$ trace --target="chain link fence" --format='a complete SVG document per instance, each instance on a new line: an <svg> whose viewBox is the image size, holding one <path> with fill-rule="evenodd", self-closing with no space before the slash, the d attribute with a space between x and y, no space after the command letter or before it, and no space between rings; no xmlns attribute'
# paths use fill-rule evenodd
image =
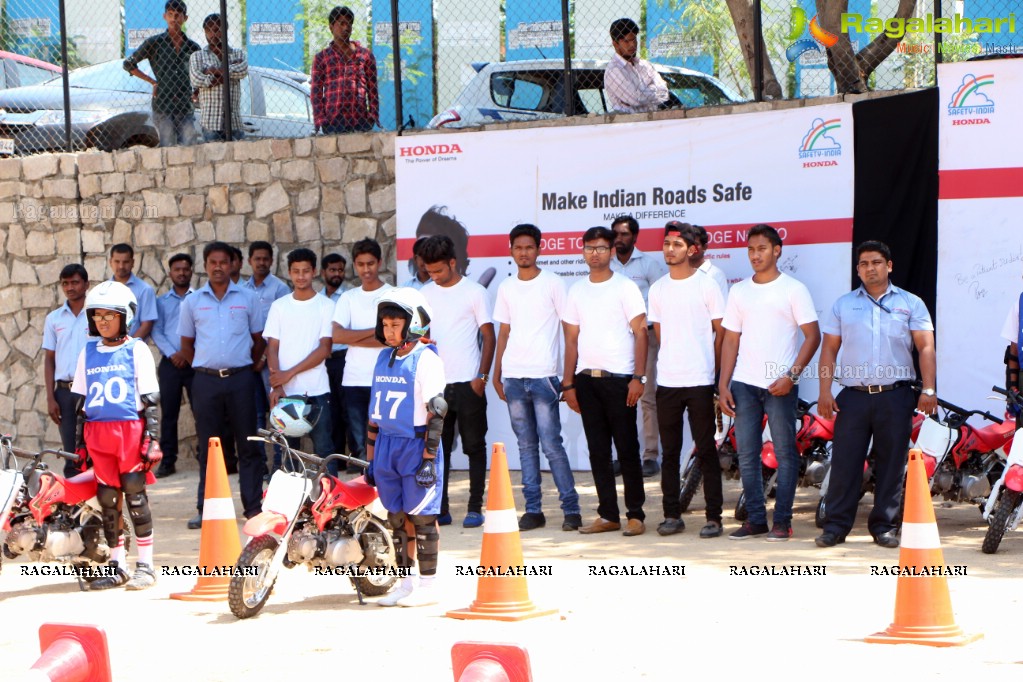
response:
<svg viewBox="0 0 1023 682"><path fill-rule="evenodd" d="M0 0L0 89L0 155L64 149L116 149L138 144L153 146L232 137L294 137L372 129L454 128L494 122L665 108L689 108L768 99L799 98L934 86L937 63L1023 54L1023 15L1017 0L499 0L358 0L339 10L334 0L189 0L185 3L147 0ZM612 23L624 17L634 22L635 33L611 37ZM227 28L209 34L206 18L224 12ZM604 76L610 65L617 81L606 90ZM649 98L626 103L630 91ZM60 69L68 68L66 89Z"/></svg>

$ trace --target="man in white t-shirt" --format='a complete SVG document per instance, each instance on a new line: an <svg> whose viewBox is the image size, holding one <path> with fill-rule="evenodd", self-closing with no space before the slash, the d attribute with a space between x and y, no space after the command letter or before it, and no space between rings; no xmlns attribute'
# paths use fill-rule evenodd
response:
<svg viewBox="0 0 1023 682"><path fill-rule="evenodd" d="M645 532L643 505L645 496L636 420L636 410L646 382L647 335L646 308L638 286L626 277L610 270L614 233L606 227L592 227L583 234L583 256L590 270L589 276L574 283L569 291L563 316L566 350L562 392L571 410L581 414L598 501L598 519L579 529L581 533L599 533L621 529L620 514L611 456L612 440L617 451L621 468L628 522L623 535L634 536Z"/></svg>
<svg viewBox="0 0 1023 682"><path fill-rule="evenodd" d="M350 446L354 442L358 447L349 454L362 460L365 452L371 388L373 379L373 368L382 345L375 337L377 318L377 303L382 294L393 287L380 279L379 272L382 262L381 248L375 240L367 238L354 243L352 250L353 268L362 286L345 291L337 301L333 321L333 342L348 346L342 382Z"/></svg>
<svg viewBox="0 0 1023 682"><path fill-rule="evenodd" d="M769 541L784 541L791 537L792 506L799 472L799 457L794 440L799 376L811 360L821 340L814 303L806 286L778 269L777 264L782 251L782 241L776 229L767 225L756 225L748 231L748 256L755 275L734 285L730 291L722 324L725 330L719 385L719 404L725 415L734 416L739 464L748 517L741 528L731 533L729 539L740 540L766 534ZM765 494L761 466L763 418L766 412L778 464L774 518L770 533L767 523Z"/></svg>
<svg viewBox="0 0 1023 682"><path fill-rule="evenodd" d="M499 325L493 383L498 396L508 404L511 425L517 439L526 509L519 521L519 529L523 531L543 527L546 522L543 512L539 450L541 446L548 461L558 491L564 518L561 530L574 531L582 525L578 497L570 464L562 442L560 416L561 384L558 374L561 345L561 317L567 292L565 284L559 275L538 268L536 262L540 252L542 233L535 225L521 224L512 229L509 236L511 255L518 268L517 276L505 279L498 288L493 321Z"/></svg>
<svg viewBox="0 0 1023 682"><path fill-rule="evenodd" d="M629 278L638 286L646 304L650 286L666 274L667 269L659 254L647 254L634 247L639 233L639 224L632 215L621 215L612 222L611 228L615 235L614 256L611 260L611 269ZM649 333L651 329L648 324L647 372L649 377L640 403L643 429L642 465L644 478L656 476L659 471L658 459L659 451L659 433L655 392L658 343L656 337Z"/></svg>
<svg viewBox="0 0 1023 682"><path fill-rule="evenodd" d="M472 528L481 526L484 521L482 510L486 479L487 459L486 443L487 423L487 404L485 392L496 343L490 302L483 287L459 274L454 243L448 236L436 235L424 239L420 245L420 254L432 281L420 290L434 312L431 333L444 364L447 383L444 397L449 407L444 420L442 438L445 472L451 471L450 460L456 425L461 439L462 450L469 460L469 497L463 527ZM448 476L445 475L439 521L441 525L451 524L448 496Z"/></svg>
<svg viewBox="0 0 1023 682"><path fill-rule="evenodd" d="M317 255L307 248L299 248L289 253L287 258L288 274L294 288L293 293L273 301L269 310L263 335L267 342L267 361L271 390L269 401L271 411L284 397L303 397L312 408L315 421L310 435L316 454L322 457L334 452L330 415L330 384L325 362L331 353L332 321L335 305L328 297L318 295L312 285L316 275ZM290 441L292 448L299 448L298 438ZM336 464L333 460L328 466ZM332 474L336 475L336 466Z"/></svg>
<svg viewBox="0 0 1023 682"><path fill-rule="evenodd" d="M716 283L691 265L690 256L698 249L699 235L692 225L671 221L665 227L663 251L669 274L655 282L649 293L649 319L660 344L657 378L656 400L664 463L661 476L664 520L656 530L661 535L671 535L685 530L680 502L680 459L683 437L683 418L687 410L703 482L707 522L699 534L704 539L722 535L722 515L723 499L720 463L715 442L714 380L719 363L723 336L721 322L724 312L724 300Z"/></svg>
<svg viewBox="0 0 1023 682"><path fill-rule="evenodd" d="M729 286L728 280L723 270L705 257L709 242L709 234L704 227L697 225L691 225L698 237L698 245L689 260L692 267L711 277L718 285L722 294L723 300L727 301Z"/></svg>

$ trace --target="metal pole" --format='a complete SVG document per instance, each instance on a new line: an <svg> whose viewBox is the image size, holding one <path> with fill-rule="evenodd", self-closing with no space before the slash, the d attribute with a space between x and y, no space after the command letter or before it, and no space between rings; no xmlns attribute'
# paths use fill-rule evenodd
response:
<svg viewBox="0 0 1023 682"><path fill-rule="evenodd" d="M227 0L220 0L221 30L221 44L222 50L221 61L223 97L224 101L222 128L225 140L229 141L233 139L232 116L232 101L231 92L232 86L230 74L228 30Z"/></svg>
<svg viewBox="0 0 1023 682"><path fill-rule="evenodd" d="M568 0L561 0L562 22L564 71L564 86L565 100L564 107L566 116L572 116L575 114L574 107L574 76L571 63L571 50L569 24L569 4Z"/></svg>
<svg viewBox="0 0 1023 682"><path fill-rule="evenodd" d="M754 0L753 15L754 51L753 60L755 73L753 77L754 97L755 101L759 102L763 100L764 81L763 76L763 52L762 47L763 43L762 28L762 4L761 0Z"/></svg>
<svg viewBox="0 0 1023 682"><path fill-rule="evenodd" d="M71 108L70 101L68 60L65 0L59 0L59 13L62 71L62 79L63 97L65 144L67 153L73 151L71 128Z"/></svg>
<svg viewBox="0 0 1023 682"><path fill-rule="evenodd" d="M943 58L941 49L942 41L942 33L935 31L934 34L934 52L935 64L943 63ZM941 0L934 0L934 15L936 20L942 18L942 5Z"/></svg>
<svg viewBox="0 0 1023 682"><path fill-rule="evenodd" d="M404 129L401 75L401 54L400 33L398 0L390 0L390 6L392 17L392 52L395 95L395 113L397 133L400 135Z"/></svg>

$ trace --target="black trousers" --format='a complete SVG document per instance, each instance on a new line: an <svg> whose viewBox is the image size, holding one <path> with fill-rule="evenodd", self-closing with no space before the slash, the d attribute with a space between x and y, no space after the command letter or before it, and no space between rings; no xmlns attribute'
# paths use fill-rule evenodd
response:
<svg viewBox="0 0 1023 682"><path fill-rule="evenodd" d="M226 438L224 424L230 424L230 431L234 437L238 461L240 494L245 516L249 518L261 512L262 492L262 478L265 464L263 448L259 444L246 439L256 433L256 410L253 398L258 375L251 371L244 370L225 378L221 378L197 372L193 380L193 409L196 423L200 472L197 507L201 513L203 506L207 460L208 439L214 437Z"/></svg>
<svg viewBox="0 0 1023 682"><path fill-rule="evenodd" d="M598 513L601 518L614 522L621 522L612 459L612 441L616 450L621 468L627 518L645 520L643 506L645 495L637 427L637 406L626 406L629 378L594 378L588 375L577 374L574 380L589 452L590 465L598 498Z"/></svg>
<svg viewBox="0 0 1023 682"><path fill-rule="evenodd" d="M163 357L158 367L158 378L160 390L161 423L160 440L160 447L163 453L162 466L174 466L179 454L178 431L179 416L183 394L187 392L189 402L192 403L192 384L195 373L191 367L177 368L168 358Z"/></svg>
<svg viewBox="0 0 1023 682"><path fill-rule="evenodd" d="M868 530L874 536L896 528L903 488L903 481L916 398L912 389L907 386L881 393L871 394L847 388L838 393L836 403L839 411L836 417L829 485L826 495L826 515L824 531L844 536L852 529L862 488L863 469L871 436L876 457L874 503L868 518Z"/></svg>
<svg viewBox="0 0 1023 682"><path fill-rule="evenodd" d="M448 404L448 411L443 423L442 442L444 462L443 490L440 515L449 514L448 485L451 468L451 456L456 426L460 437L462 450L469 460L470 491L467 507L467 512L481 512L485 488L487 464L486 437L488 427L487 420L487 401L485 396L479 396L472 390L471 382L461 382L446 385L444 397Z"/></svg>
<svg viewBox="0 0 1023 682"><path fill-rule="evenodd" d="M657 413L663 456L661 487L665 518L680 518L680 465L683 436L683 418L685 411L689 410L689 423L696 447L696 455L702 474L703 487L706 504L706 520L721 522L723 498L720 463L717 452L715 438L714 386L704 386L677 388L658 386L656 390Z"/></svg>
<svg viewBox="0 0 1023 682"><path fill-rule="evenodd" d="M75 408L79 395L71 392L69 388L54 387L54 397L59 407L61 415L59 430L63 451L71 453L75 452L75 439L77 420L77 415ZM64 475L69 478L81 472L82 468L77 466L69 460L64 460Z"/></svg>
<svg viewBox="0 0 1023 682"><path fill-rule="evenodd" d="M333 453L344 454L347 446L349 453L357 453L361 447L355 442L348 424L342 381L346 360L346 349L334 353L325 361L330 389L330 408L332 424L331 438L333 445ZM340 462L340 466L344 467L344 462Z"/></svg>

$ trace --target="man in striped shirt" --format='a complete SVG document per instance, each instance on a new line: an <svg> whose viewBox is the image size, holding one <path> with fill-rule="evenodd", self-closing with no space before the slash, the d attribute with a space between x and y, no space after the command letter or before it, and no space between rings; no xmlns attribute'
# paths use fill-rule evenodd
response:
<svg viewBox="0 0 1023 682"><path fill-rule="evenodd" d="M210 14L204 19L203 28L208 42L208 46L191 55L189 71L192 87L199 90L200 124L205 141L222 141L228 139L225 131L222 62L224 44L221 18L219 14ZM228 76L231 81L231 139L237 140L243 137L241 117L241 90L240 81L247 76L248 66L244 52L236 48L228 48L229 63Z"/></svg>

